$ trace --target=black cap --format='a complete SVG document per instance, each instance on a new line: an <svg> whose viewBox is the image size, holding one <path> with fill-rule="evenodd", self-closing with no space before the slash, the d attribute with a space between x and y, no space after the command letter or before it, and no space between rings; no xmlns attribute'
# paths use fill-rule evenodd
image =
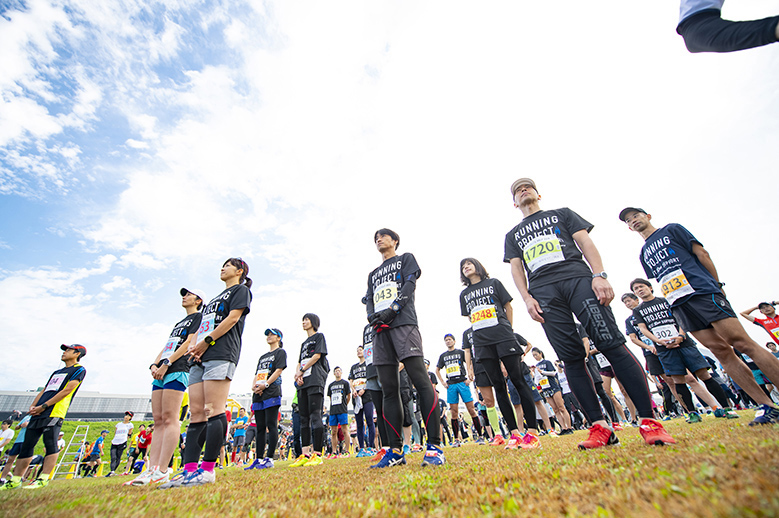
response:
<svg viewBox="0 0 779 518"><path fill-rule="evenodd" d="M627 207L622 210L619 214L619 219L624 222L626 216L629 212L633 212L633 211L645 214L647 214L648 213L644 210L640 208L632 207Z"/></svg>
<svg viewBox="0 0 779 518"><path fill-rule="evenodd" d="M87 351L86 347L82 345L78 344L74 344L70 345L62 344L60 348L64 351L70 349L77 350L75 351L79 352L84 356L86 355Z"/></svg>

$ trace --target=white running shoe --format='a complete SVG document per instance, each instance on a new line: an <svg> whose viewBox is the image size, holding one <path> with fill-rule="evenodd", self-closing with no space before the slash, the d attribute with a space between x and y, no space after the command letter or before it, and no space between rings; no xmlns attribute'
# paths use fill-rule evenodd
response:
<svg viewBox="0 0 779 518"><path fill-rule="evenodd" d="M180 487L182 482L189 476L189 473L184 470L180 471L171 478L170 481L164 483L159 486L158 485L158 489L165 489L176 488Z"/></svg>
<svg viewBox="0 0 779 518"><path fill-rule="evenodd" d="M140 474L133 480L124 484L124 485L135 486L142 486L147 485L151 482L151 478L154 473L154 468L145 471Z"/></svg>
<svg viewBox="0 0 779 518"><path fill-rule="evenodd" d="M215 473L206 471L200 468L198 470L192 473L188 476L181 482L180 487L191 487L209 484L215 482Z"/></svg>
<svg viewBox="0 0 779 518"><path fill-rule="evenodd" d="M170 481L172 470L171 468L168 468L164 471L160 471L159 469L155 470L151 477L151 483L166 483Z"/></svg>

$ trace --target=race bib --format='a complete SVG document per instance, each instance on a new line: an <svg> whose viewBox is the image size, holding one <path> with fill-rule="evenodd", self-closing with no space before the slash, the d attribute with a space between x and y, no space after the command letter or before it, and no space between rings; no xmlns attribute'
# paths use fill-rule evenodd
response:
<svg viewBox="0 0 779 518"><path fill-rule="evenodd" d="M171 337L167 342L162 352L161 359L165 359L170 358L175 351L180 339L179 337Z"/></svg>
<svg viewBox="0 0 779 518"><path fill-rule="evenodd" d="M373 301L374 305L374 311L377 312L382 310L388 308L397 297L397 283L394 281L390 281L380 284L378 287L374 289Z"/></svg>
<svg viewBox="0 0 779 518"><path fill-rule="evenodd" d="M269 369L259 369L256 374L255 379L255 386L259 384L259 382L266 381L268 381L267 380L269 376Z"/></svg>
<svg viewBox="0 0 779 518"><path fill-rule="evenodd" d="M367 382L366 379L362 378L357 378L353 380L352 384L355 391L364 390Z"/></svg>
<svg viewBox="0 0 779 518"><path fill-rule="evenodd" d="M662 277L659 281L660 282L663 295L671 306L677 300L687 295L694 293L695 291L690 285L683 272L679 269L675 269Z"/></svg>
<svg viewBox="0 0 779 518"><path fill-rule="evenodd" d="M446 366L446 374L447 378L453 378L461 376L461 369L459 364L451 364Z"/></svg>
<svg viewBox="0 0 779 518"><path fill-rule="evenodd" d="M779 340L779 328L777 328L772 330L771 329L771 334L774 336L775 340Z"/></svg>
<svg viewBox="0 0 779 518"><path fill-rule="evenodd" d="M373 342L368 342L370 343L365 344L363 349L365 362L366 362L366 365L372 365L373 363Z"/></svg>
<svg viewBox="0 0 779 518"><path fill-rule="evenodd" d="M652 328L652 333L660 340L671 340L678 336L679 332L676 326L671 324L657 326Z"/></svg>
<svg viewBox="0 0 779 518"><path fill-rule="evenodd" d="M533 272L540 267L547 264L564 261L564 257L559 240L555 235L542 234L530 241L524 248L523 256L528 269Z"/></svg>
<svg viewBox="0 0 779 518"><path fill-rule="evenodd" d="M198 330L198 341L204 338L210 334L214 330L215 324L215 313L210 313L203 316L202 319L201 324Z"/></svg>
<svg viewBox="0 0 779 518"><path fill-rule="evenodd" d="M68 374L56 374L52 376L49 382L45 388L44 392L51 391L59 391L64 380L65 380Z"/></svg>
<svg viewBox="0 0 779 518"><path fill-rule="evenodd" d="M541 379L539 383L543 390L549 388L550 384L549 379L545 377Z"/></svg>
<svg viewBox="0 0 779 518"><path fill-rule="evenodd" d="M307 377L311 375L313 366L306 369L303 373L303 377ZM303 365L307 365L310 359L311 358L304 358L301 362L301 366Z"/></svg>
<svg viewBox="0 0 779 518"><path fill-rule="evenodd" d="M599 353L595 355L595 358L598 364L601 368L606 368L610 366L611 365L608 360L603 354Z"/></svg>
<svg viewBox="0 0 779 518"><path fill-rule="evenodd" d="M331 405L335 406L340 405L341 405L343 400L343 396L341 392L337 392L332 394L331 399Z"/></svg>
<svg viewBox="0 0 779 518"><path fill-rule="evenodd" d="M474 307L471 312L471 317L470 315L473 330L477 330L495 326L498 325L497 311L494 305L483 305Z"/></svg>

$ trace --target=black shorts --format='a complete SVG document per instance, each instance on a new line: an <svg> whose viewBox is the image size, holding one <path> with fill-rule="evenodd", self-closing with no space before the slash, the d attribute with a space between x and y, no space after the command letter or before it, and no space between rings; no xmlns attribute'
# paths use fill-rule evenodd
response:
<svg viewBox="0 0 779 518"><path fill-rule="evenodd" d="M707 9L688 16L677 27L677 33L683 37L687 48L691 53L708 52L729 52L747 49L761 46L776 42L776 28L779 21L779 16L749 21L735 21L723 20L720 11L716 9Z"/></svg>
<svg viewBox="0 0 779 518"><path fill-rule="evenodd" d="M711 323L728 318L736 318L736 314L728 301L720 292L716 294L711 294L691 295L688 299L681 303L672 307L674 314L678 319L681 326L685 331L693 332L705 329L712 328Z"/></svg>
<svg viewBox="0 0 779 518"><path fill-rule="evenodd" d="M646 362L646 368L651 375L661 375L665 374L663 367L657 355L654 354L644 355Z"/></svg>
<svg viewBox="0 0 779 518"><path fill-rule="evenodd" d="M521 348L515 340L510 340L492 344L475 346L474 349L475 363L481 362L484 359L489 359L498 360L509 356L522 354Z"/></svg>
<svg viewBox="0 0 779 518"><path fill-rule="evenodd" d="M147 452L147 448L138 448L137 453L137 460L143 460L146 456Z"/></svg>
<svg viewBox="0 0 779 518"><path fill-rule="evenodd" d="M566 361L580 361L586 357L583 342L577 331L573 313L585 329L588 335L601 352L620 347L626 342L621 329L617 324L611 308L600 304L592 289L592 279L588 277L577 277L538 287L530 287L530 293L537 301L543 311L543 316L545 321L542 325L548 339L559 359Z"/></svg>
<svg viewBox="0 0 779 518"><path fill-rule="evenodd" d="M34 454L34 449L38 441L42 436L47 456L57 454L59 450L57 443L59 433L64 419L58 418L44 418L42 419L32 419L26 428L25 437L19 455L19 459L31 458Z"/></svg>
<svg viewBox="0 0 779 518"><path fill-rule="evenodd" d="M475 372L475 383L476 387L491 387L492 383L486 373L482 368L481 372Z"/></svg>
<svg viewBox="0 0 779 518"><path fill-rule="evenodd" d="M422 340L418 327L414 325L405 325L395 328L391 328L375 334L373 345L373 363L376 366L389 365L395 365L409 357L423 357Z"/></svg>

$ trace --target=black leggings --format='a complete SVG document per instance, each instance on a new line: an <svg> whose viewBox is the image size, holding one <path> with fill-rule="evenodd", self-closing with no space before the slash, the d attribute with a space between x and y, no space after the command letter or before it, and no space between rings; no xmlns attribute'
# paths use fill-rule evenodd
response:
<svg viewBox="0 0 779 518"><path fill-rule="evenodd" d="M120 464L122 455L126 447L127 443L126 442L117 445L112 443L110 452L111 454L110 471L114 472Z"/></svg>
<svg viewBox="0 0 779 518"><path fill-rule="evenodd" d="M363 402L363 407L359 413L355 413L355 417L358 442L361 449L365 447L365 427L367 423L368 435L367 440L369 448L373 448L375 441L375 425L373 420L374 410L374 405L372 401Z"/></svg>
<svg viewBox="0 0 779 518"><path fill-rule="evenodd" d="M510 431L519 428L511 401L508 394L506 382L499 363L502 361L511 380L518 392L525 420L529 429L537 429L537 421L535 405L531 391L522 373L519 355L504 356L501 360L491 359L484 359L480 360L492 385L496 401Z"/></svg>
<svg viewBox="0 0 779 518"><path fill-rule="evenodd" d="M278 442L278 416L279 406L274 406L260 410L255 410L254 413L256 425L256 459L265 458L266 440L266 428L267 430L267 457L273 459Z"/></svg>
<svg viewBox="0 0 779 518"><path fill-rule="evenodd" d="M422 357L410 357L403 360L406 372L417 391L421 410L428 436L428 443L436 446L440 445L440 418L437 393L433 388ZM402 427L403 423L403 407L401 397L398 364L376 366L378 372L383 394L383 419L387 428L388 441L391 448L401 449L403 445Z"/></svg>
<svg viewBox="0 0 779 518"><path fill-rule="evenodd" d="M375 408L377 418L376 427L378 430L381 446L382 447L388 446L389 442L387 431L383 416L383 390L369 390L373 404ZM375 447L372 443L369 447ZM367 418L372 419L372 416Z"/></svg>
<svg viewBox="0 0 779 518"><path fill-rule="evenodd" d="M57 454L58 452L57 440L61 425L42 428L31 428L28 426L25 436L18 458L21 459L31 458L34 454L34 449L38 441L42 435L46 456Z"/></svg>
<svg viewBox="0 0 779 518"><path fill-rule="evenodd" d="M301 426L301 442L303 447L311 446L313 442L313 451L321 454L323 449L324 428L322 415L324 395L321 391L321 387L316 386L298 390L298 402Z"/></svg>

